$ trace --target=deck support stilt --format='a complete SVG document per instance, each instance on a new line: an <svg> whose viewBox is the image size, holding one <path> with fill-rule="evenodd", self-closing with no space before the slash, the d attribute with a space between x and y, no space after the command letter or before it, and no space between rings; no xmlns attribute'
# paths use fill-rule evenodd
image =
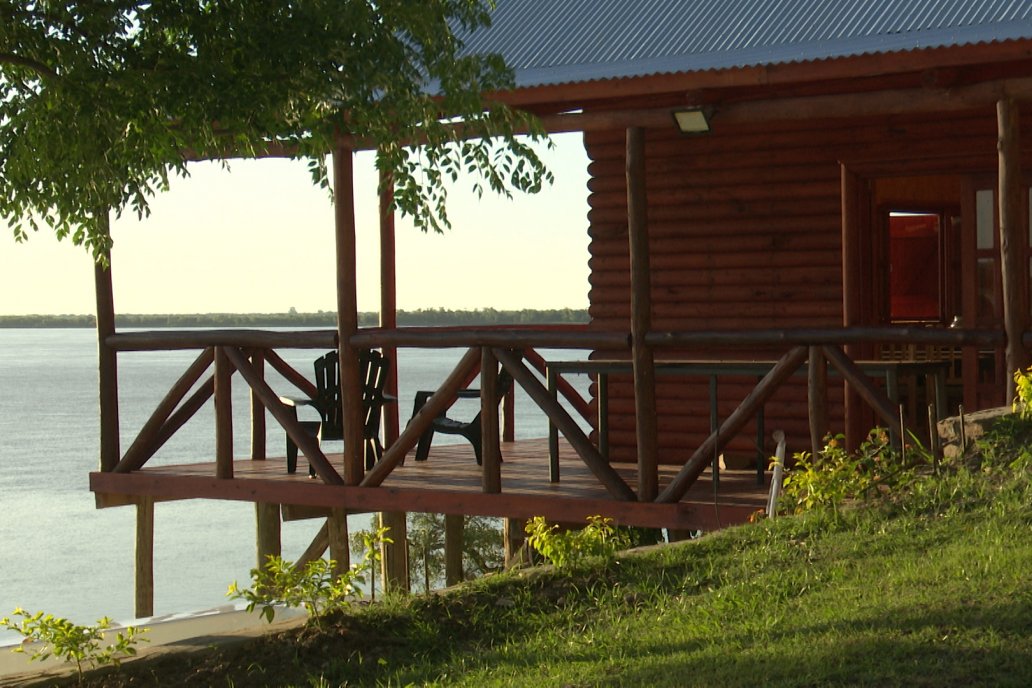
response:
<svg viewBox="0 0 1032 688"><path fill-rule="evenodd" d="M153 557L154 527L154 499L150 497L142 497L136 504L136 537L135 560L135 617L140 618L153 616L154 612L153 600L154 596Z"/></svg>
<svg viewBox="0 0 1032 688"><path fill-rule="evenodd" d="M334 573L339 576L346 572L350 569L350 551L348 539L349 536L346 511L342 509L332 509L330 515L327 519L328 538L330 558L335 564Z"/></svg>
<svg viewBox="0 0 1032 688"><path fill-rule="evenodd" d="M505 518L503 522L503 537L506 569L513 568L526 563L523 558L525 539L525 520L514 518Z"/></svg>
<svg viewBox="0 0 1032 688"><path fill-rule="evenodd" d="M394 542L381 544L381 563L383 587L385 592L397 592L408 593L410 589L408 569L407 534L406 514L402 512L383 512L379 514L381 527L389 528L386 536Z"/></svg>
<svg viewBox="0 0 1032 688"><path fill-rule="evenodd" d="M456 585L464 580L463 561L465 516L446 513L445 518L445 581L447 586Z"/></svg>
<svg viewBox="0 0 1032 688"><path fill-rule="evenodd" d="M276 504L255 502L256 520L256 534L257 566L260 568L265 566L269 556L277 557L281 556L281 529L280 506Z"/></svg>

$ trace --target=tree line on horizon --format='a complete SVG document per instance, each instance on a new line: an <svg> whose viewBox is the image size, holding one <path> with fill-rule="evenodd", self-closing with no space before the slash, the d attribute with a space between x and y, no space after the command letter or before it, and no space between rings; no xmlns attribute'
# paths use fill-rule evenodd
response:
<svg viewBox="0 0 1032 688"><path fill-rule="evenodd" d="M300 313L292 309L285 313L217 313L195 314L120 314L116 316L116 326L125 328L258 327L336 327L336 312L322 310L310 313ZM587 309L538 309L504 310L491 309L460 310L438 309L398 310L397 317L398 326L538 325L543 324L586 324L589 320ZM96 317L91 314L31 314L27 315L0 315L0 328L91 328L96 326ZM379 313L362 311L359 315L359 326L374 327L379 324Z"/></svg>

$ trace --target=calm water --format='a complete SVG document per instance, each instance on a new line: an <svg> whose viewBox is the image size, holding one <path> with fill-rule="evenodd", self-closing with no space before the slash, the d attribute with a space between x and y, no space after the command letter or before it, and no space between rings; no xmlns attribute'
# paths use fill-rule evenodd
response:
<svg viewBox="0 0 1032 688"><path fill-rule="evenodd" d="M91 330L0 330L0 617L19 606L32 611L40 609L84 623L106 615L118 620L132 618L135 515L133 507L96 510L87 475L98 465L98 423L95 333ZM157 504L155 522L155 614L198 610L226 604L225 592L230 581L248 581L249 569L255 565L253 504L197 500ZM198 352L122 353L119 358L120 390L120 420L123 452L165 393ZM403 423L410 411L415 390L436 387L461 356L460 350L403 350L399 362L400 410ZM152 464L209 461L214 455L214 416L211 401L151 460ZM249 445L248 401L246 383L234 376L235 444L237 456L246 456ZM518 437L544 437L548 431L544 415L518 389L516 429ZM302 553L321 523L315 521L283 523L283 557L294 560ZM314 351L284 350L279 353L297 369L309 375ZM271 456L283 455L284 433L269 415L267 441ZM278 393L297 393L270 370L269 382ZM541 351L546 358L574 358L578 352ZM369 517L352 516L351 529L368 527ZM434 442L463 441L445 436ZM474 410L477 401L459 401ZM339 444L330 444L329 451L339 451Z"/></svg>

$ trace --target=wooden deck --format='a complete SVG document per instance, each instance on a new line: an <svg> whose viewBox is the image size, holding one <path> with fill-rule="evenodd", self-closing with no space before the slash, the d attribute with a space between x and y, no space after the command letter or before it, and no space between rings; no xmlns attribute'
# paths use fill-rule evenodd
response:
<svg viewBox="0 0 1032 688"><path fill-rule="evenodd" d="M427 462L416 462L411 453L380 487L348 487L327 485L307 477L307 464L301 456L297 474L287 475L283 458L259 461L235 460L233 478L216 479L215 462L146 467L129 473L90 473L90 487L97 495L98 507L130 504L140 497L151 497L158 501L196 498L274 503L292 506L284 513L315 514L321 508L344 508L352 512L405 511L526 518L540 515L555 521L581 522L590 515L605 515L622 525L711 530L745 521L765 505L769 485L757 485L755 471L721 471L716 496L707 470L679 504L661 504L620 501L612 499L567 444L560 443L560 483L549 483L547 439L502 442L502 493L489 494L482 492L480 471L469 445L434 446ZM637 483L636 466L622 464L617 470L633 489ZM660 467L660 490L673 478L680 466ZM340 455L328 456L339 466Z"/></svg>

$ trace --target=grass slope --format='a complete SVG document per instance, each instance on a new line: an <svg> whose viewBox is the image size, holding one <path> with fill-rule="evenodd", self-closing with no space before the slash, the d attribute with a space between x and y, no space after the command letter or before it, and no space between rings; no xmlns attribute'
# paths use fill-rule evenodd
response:
<svg viewBox="0 0 1032 688"><path fill-rule="evenodd" d="M815 513L726 530L692 542L624 554L610 562L596 561L561 572L546 568L481 580L444 594L396 599L334 618L325 632L310 628L188 658L139 661L89 679L88 686L284 685L303 686L790 686L913 686L1032 686L1032 491L1027 460L1017 469L963 468L946 478L926 477L906 494L834 513Z"/></svg>

